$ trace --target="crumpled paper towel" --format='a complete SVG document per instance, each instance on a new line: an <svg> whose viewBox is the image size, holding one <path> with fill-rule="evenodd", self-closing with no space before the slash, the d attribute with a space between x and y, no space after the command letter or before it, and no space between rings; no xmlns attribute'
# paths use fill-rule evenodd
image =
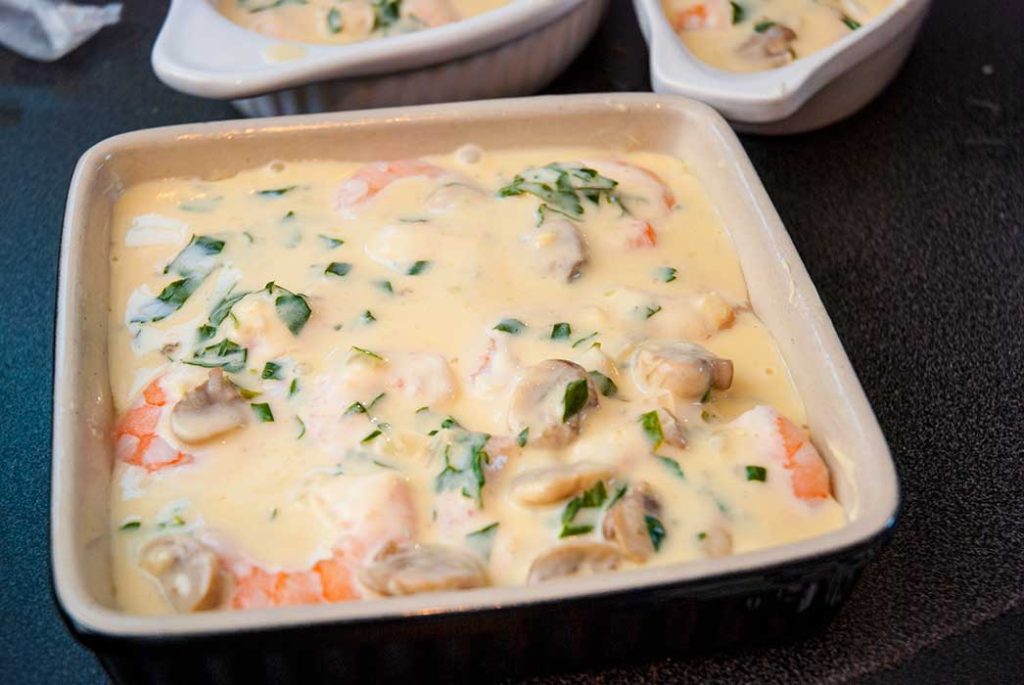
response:
<svg viewBox="0 0 1024 685"><path fill-rule="evenodd" d="M49 62L57 60L76 48L105 26L117 23L120 19L121 3L114 3L103 6L79 6L56 0L0 0L0 44L28 58Z"/></svg>

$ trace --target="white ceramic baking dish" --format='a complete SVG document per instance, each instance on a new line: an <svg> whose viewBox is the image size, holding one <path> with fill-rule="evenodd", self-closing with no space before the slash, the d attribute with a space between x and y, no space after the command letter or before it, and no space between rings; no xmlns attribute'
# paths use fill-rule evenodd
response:
<svg viewBox="0 0 1024 685"><path fill-rule="evenodd" d="M583 655L591 667L601 658L783 637L818 628L833 615L894 522L898 501L897 477L884 438L807 273L745 153L725 121L707 106L680 97L637 94L548 97L375 111L189 125L127 133L97 144L80 159L71 184L62 238L54 387L52 526L53 577L58 601L76 635L97 651L115 681L224 682L223 673L243 669L247 682L330 677L377 675L382 658L400 673L422 667L425 659L440 673L528 667L557 653L560 667ZM810 429L833 474L834 489L850 520L843 528L812 539L736 556L529 586L495 588L313 606L153 617L124 614L115 604L109 564L108 486L112 468L112 409L107 364L111 208L123 189L146 180L170 177L220 178L270 161L333 158L365 161L443 153L469 142L488 148L599 145L612 153L651 149L681 157L703 182L737 250L755 312L772 331L806 405Z"/></svg>
<svg viewBox="0 0 1024 685"><path fill-rule="evenodd" d="M871 101L895 76L907 57L932 0L896 0L878 17L825 49L780 68L754 73L733 73L710 66L692 54L675 32L664 13L661 0L633 0L642 31L649 45L651 81L655 92L682 95L700 100L716 108L740 131L768 134L789 134L821 128L851 115Z"/></svg>
<svg viewBox="0 0 1024 685"><path fill-rule="evenodd" d="M246 116L264 116L422 104L524 95L538 91L560 73L582 49L597 28L608 0L512 0L503 7L459 22L423 31L343 45L301 44L282 41L238 26L217 12L212 0L172 0L169 12L152 50L152 66L159 79L176 90L203 97L231 100ZM285 44L295 56L285 61L268 61L267 56Z"/></svg>

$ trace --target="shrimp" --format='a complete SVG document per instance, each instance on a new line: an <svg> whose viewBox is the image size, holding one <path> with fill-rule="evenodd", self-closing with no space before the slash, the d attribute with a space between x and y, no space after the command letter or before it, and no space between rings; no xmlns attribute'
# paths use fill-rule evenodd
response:
<svg viewBox="0 0 1024 685"><path fill-rule="evenodd" d="M758 406L737 417L730 425L745 432L752 440L754 444L750 454L764 457L767 462L783 468L790 482L792 492L797 498L807 501L820 501L830 497L830 479L828 467L810 440L794 423L769 406Z"/></svg>
<svg viewBox="0 0 1024 685"><path fill-rule="evenodd" d="M584 163L601 174L618 182L617 191L625 196L628 208L635 213L639 210L646 218L653 221L661 218L676 206L676 198L664 181L654 172L637 165L618 160L588 160Z"/></svg>
<svg viewBox="0 0 1024 685"><path fill-rule="evenodd" d="M669 21L677 31L722 28L728 27L732 20L732 6L725 0L706 0L675 10L669 10L668 15Z"/></svg>
<svg viewBox="0 0 1024 685"><path fill-rule="evenodd" d="M166 394L160 382L162 378L157 378L150 383L136 401L120 418L114 431L115 453L118 459L129 464L142 467L151 472L170 467L192 462L194 458L190 454L180 451L157 434L157 427L164 411L168 409Z"/></svg>
<svg viewBox="0 0 1024 685"><path fill-rule="evenodd" d="M366 203L391 184L401 179L415 177L436 178L449 172L442 168L418 159L376 162L364 166L338 187L334 199L335 209L343 213Z"/></svg>
<svg viewBox="0 0 1024 685"><path fill-rule="evenodd" d="M231 600L231 607L241 609L338 602L359 599L361 595L354 578L358 568L363 565L379 550L390 544L399 544L411 541L415 525L415 515L412 497L407 481L398 474L389 472L364 476L331 476L312 485L308 497L310 502L340 535L329 557L319 560L306 569L282 571L269 571L258 566L242 566L235 574L235 585Z"/></svg>

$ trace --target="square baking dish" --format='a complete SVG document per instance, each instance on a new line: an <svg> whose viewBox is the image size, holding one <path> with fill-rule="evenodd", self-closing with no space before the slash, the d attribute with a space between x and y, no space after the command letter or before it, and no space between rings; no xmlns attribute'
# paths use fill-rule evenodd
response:
<svg viewBox="0 0 1024 685"><path fill-rule="evenodd" d="M649 47L651 80L655 92L681 95L697 99L716 108L740 131L768 134L798 133L823 127L852 115L876 97L895 76L911 50L932 0L894 0L880 16L824 49L779 68L749 73L734 73L710 66L691 53L669 23L660 0L633 0L640 25Z"/></svg>
<svg viewBox="0 0 1024 685"><path fill-rule="evenodd" d="M189 125L127 133L99 143L81 157L71 183L62 239L55 357L52 510L53 583L60 606L75 636L95 651L115 682L304 682L352 677L475 677L525 670L586 667L669 652L783 639L820 629L838 610L862 569L886 539L898 510L898 485L893 463L878 424L807 273L747 157L727 123L706 105L677 97L639 94L545 97L337 114ZM125 614L115 607L109 567L108 487L112 468L112 407L107 371L107 337L111 211L122 189L145 180L174 176L217 178L275 160L336 159L367 161L447 152L469 142L488 148L598 145L610 151L655 150L682 158L703 183L730 234L748 284L752 307L773 334L804 402L813 437L832 470L834 493L848 514L845 528L799 542L724 558L517 587L501 587L325 605L152 617Z"/></svg>
<svg viewBox="0 0 1024 685"><path fill-rule="evenodd" d="M526 95L537 92L567 67L595 33L608 0L514 0L490 12L428 30L340 45L298 43L276 39L237 25L216 11L213 0L173 0L152 52L151 63L158 78L168 86L191 95L230 100L246 116L268 116L434 103ZM296 54L290 59L275 62L266 59L269 50L286 45Z"/></svg>

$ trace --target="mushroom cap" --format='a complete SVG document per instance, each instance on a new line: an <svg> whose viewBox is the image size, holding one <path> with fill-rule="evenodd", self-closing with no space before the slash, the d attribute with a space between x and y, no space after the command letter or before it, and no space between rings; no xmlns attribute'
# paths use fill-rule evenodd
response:
<svg viewBox="0 0 1024 685"><path fill-rule="evenodd" d="M614 473L614 469L607 465L589 461L582 461L574 463L534 469L523 473L515 478L510 485L510 492L513 499L523 505L544 505L558 502L585 490L602 480L610 478Z"/></svg>
<svg viewBox="0 0 1024 685"><path fill-rule="evenodd" d="M573 362L559 359L549 359L527 368L520 379L514 391L508 415L509 427L515 435L528 428L528 442L533 446L554 448L563 447L573 441L579 434L582 419L586 410L598 404L598 394L593 382L583 367ZM586 394L580 406L573 408L566 407L570 388L580 382L585 383Z"/></svg>
<svg viewBox="0 0 1024 685"><path fill-rule="evenodd" d="M364 585L378 594L392 596L481 587L489 584L486 572L476 556L456 548L438 545L418 545L411 543L392 543L387 544L375 557L373 561L359 570L359 579Z"/></svg>
<svg viewBox="0 0 1024 685"><path fill-rule="evenodd" d="M210 369L208 380L188 392L174 405L170 415L170 426L173 433L182 441L191 443L202 442L235 429L248 422L251 410L234 385L225 378L220 368Z"/></svg>
<svg viewBox="0 0 1024 685"><path fill-rule="evenodd" d="M733 365L731 360L721 359L700 345L681 341L648 341L639 345L633 353L632 373L635 384L643 392L667 391L682 401L697 401L711 388L726 389L732 385Z"/></svg>
<svg viewBox="0 0 1024 685"><path fill-rule="evenodd" d="M530 584L574 576L587 576L614 570L618 567L622 559L622 555L616 547L605 543L576 541L557 545L540 554L531 564L526 581Z"/></svg>
<svg viewBox="0 0 1024 685"><path fill-rule="evenodd" d="M660 504L655 497L649 485L642 481L630 487L630 488L605 514L602 526L602 531L605 539L616 544L625 556L634 562L643 562L656 551L647 528L646 516L660 514Z"/></svg>
<svg viewBox="0 0 1024 685"><path fill-rule="evenodd" d="M532 259L533 266L540 275L553 276L570 283L580 276L588 258L586 243L580 230L571 222L565 219L555 219L546 221L527 235L524 239L534 252Z"/></svg>
<svg viewBox="0 0 1024 685"><path fill-rule="evenodd" d="M185 613L215 608L221 601L221 564L215 553L198 541L188 535L171 535L153 539L142 548L138 562L140 567L157 581L164 596L177 612Z"/></svg>

